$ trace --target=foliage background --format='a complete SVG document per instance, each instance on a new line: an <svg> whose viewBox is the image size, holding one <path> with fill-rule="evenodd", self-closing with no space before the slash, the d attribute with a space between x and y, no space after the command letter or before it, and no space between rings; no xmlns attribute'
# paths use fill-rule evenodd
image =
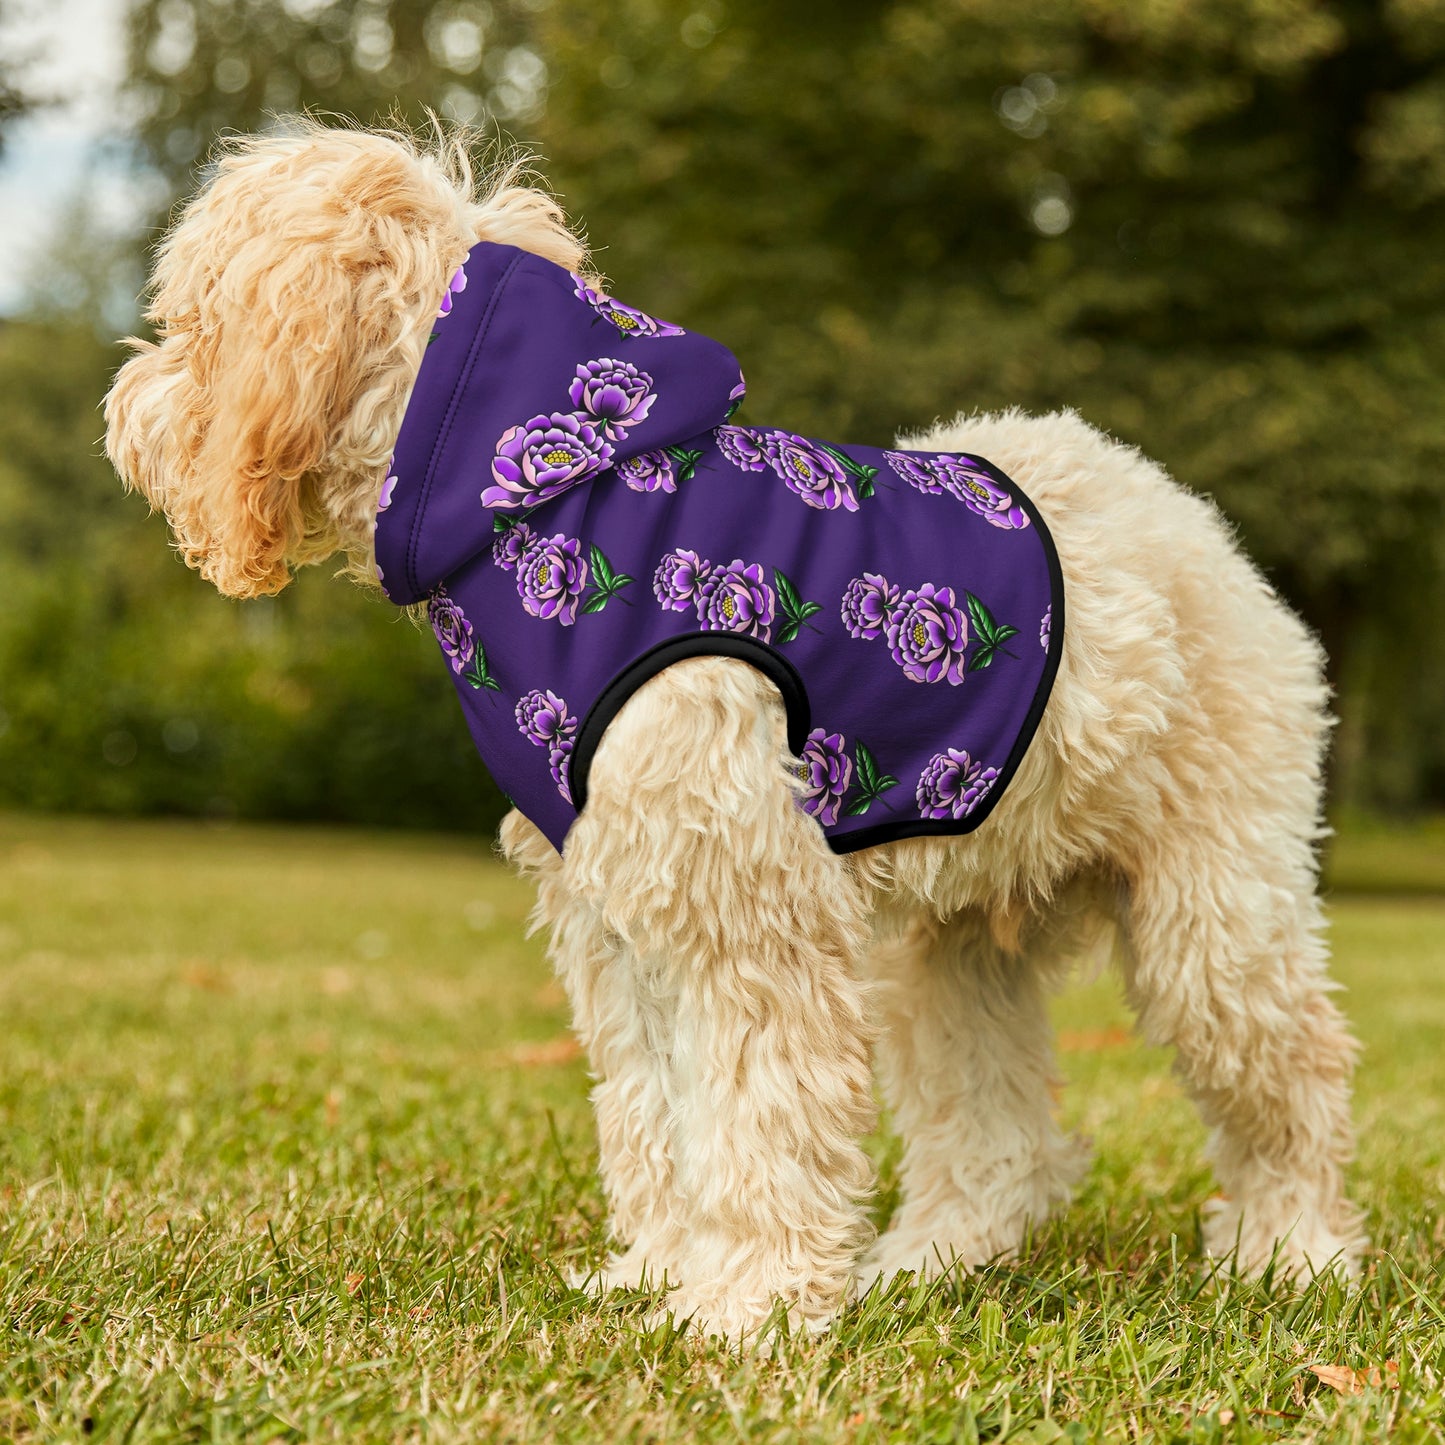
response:
<svg viewBox="0 0 1445 1445"><path fill-rule="evenodd" d="M727 341L742 360L760 416L873 444L962 408L1072 406L1217 499L1272 580L1326 640L1341 718L1334 769L1336 803L1397 811L1445 804L1445 658L1435 621L1445 600L1445 3L1435 0L690 0L139 0L132 8L124 165L172 198L191 189L213 136L300 107L420 123L426 107L538 148L544 173L590 238L618 294ZM386 609L315 573L268 603L224 603L167 553L162 525L121 493L99 452L97 404L115 364L113 298L133 296L148 235L119 245L88 231L83 210L69 221L30 311L0 326L0 803L43 808L320 818L469 827L494 821L502 804L477 763L433 645ZM25 99L0 63L0 128Z"/></svg>

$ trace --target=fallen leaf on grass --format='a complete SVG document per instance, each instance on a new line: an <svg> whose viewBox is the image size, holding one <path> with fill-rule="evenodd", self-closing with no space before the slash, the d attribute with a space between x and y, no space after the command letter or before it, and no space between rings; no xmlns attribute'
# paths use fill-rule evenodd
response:
<svg viewBox="0 0 1445 1445"><path fill-rule="evenodd" d="M1115 1026L1103 1030L1089 1031L1061 1031L1057 1037L1058 1048L1063 1051L1082 1052L1105 1051L1132 1046L1137 1040L1129 1030Z"/></svg>
<svg viewBox="0 0 1445 1445"><path fill-rule="evenodd" d="M575 1038L568 1034L545 1042L517 1045L503 1052L500 1058L501 1062L526 1067L543 1067L570 1063L582 1056L581 1046Z"/></svg>
<svg viewBox="0 0 1445 1445"><path fill-rule="evenodd" d="M181 981L190 987L209 992L226 993L231 991L231 983L224 972L203 960L193 959L187 961L181 973Z"/></svg>
<svg viewBox="0 0 1445 1445"><path fill-rule="evenodd" d="M1397 1361L1387 1361L1382 1372L1379 1368L1358 1369L1342 1366L1315 1364L1309 1368L1323 1384L1343 1395L1360 1395L1368 1388L1378 1388L1399 1389Z"/></svg>
<svg viewBox="0 0 1445 1445"><path fill-rule="evenodd" d="M363 1273L350 1273L345 1276L345 1287L349 1296L356 1296L366 1278Z"/></svg>

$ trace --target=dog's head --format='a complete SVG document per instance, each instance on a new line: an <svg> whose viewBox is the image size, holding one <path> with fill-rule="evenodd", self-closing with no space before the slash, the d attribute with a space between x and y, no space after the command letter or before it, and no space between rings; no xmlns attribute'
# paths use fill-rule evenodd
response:
<svg viewBox="0 0 1445 1445"><path fill-rule="evenodd" d="M353 576L372 580L371 530L385 469L446 282L478 239L497 240L526 248L575 270L584 264L584 249L549 196L519 183L520 162L478 186L461 139L440 137L430 149L403 135L333 128L306 121L283 134L236 139L223 144L211 179L186 207L158 250L148 312L158 340L129 342L135 353L120 370L106 400L107 451L121 477L167 516L183 558L226 595L248 597L280 591L294 568L344 551Z"/></svg>

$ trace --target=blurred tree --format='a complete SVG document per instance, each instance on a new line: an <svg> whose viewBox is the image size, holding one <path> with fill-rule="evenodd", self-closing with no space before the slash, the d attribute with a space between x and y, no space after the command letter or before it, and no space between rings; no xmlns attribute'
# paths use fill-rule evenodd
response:
<svg viewBox="0 0 1445 1445"><path fill-rule="evenodd" d="M35 105L35 98L23 87L21 77L25 56L8 47L0 55L0 156L4 152L6 133L12 123ZM11 0L0 0L0 33L12 21L15 8Z"/></svg>
<svg viewBox="0 0 1445 1445"><path fill-rule="evenodd" d="M546 98L546 65L527 42L530 14L547 0L517 0L510 6L485 0L192 0L141 0L131 9L131 94L141 113L138 135L148 162L169 178L178 192L187 188L194 167L218 133L262 127L272 115L305 108L381 124L394 115L417 124L428 106L450 121L469 124L492 119L527 125L539 115Z"/></svg>

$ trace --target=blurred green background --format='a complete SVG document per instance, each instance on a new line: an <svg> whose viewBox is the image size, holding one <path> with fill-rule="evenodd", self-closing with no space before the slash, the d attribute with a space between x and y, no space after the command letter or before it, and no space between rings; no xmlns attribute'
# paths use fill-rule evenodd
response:
<svg viewBox="0 0 1445 1445"><path fill-rule="evenodd" d="M503 806L476 759L432 640L319 568L277 599L239 605L219 599L168 552L163 524L121 491L99 450L99 410L151 244L171 202L193 187L213 137L300 107L419 123L425 106L531 148L620 296L727 341L742 361L758 411L800 430L876 444L964 408L1072 406L1218 501L1273 582L1325 639L1341 717L1331 774L1336 808L1397 815L1445 806L1445 514L1445 3L1435 0L593 0L143 0L128 10L129 49L103 164L136 195L155 199L144 226L105 226L80 192L19 305L0 324L0 807L310 819L471 828L492 824ZM48 95L28 92L23 56L0 50L0 140Z"/></svg>

